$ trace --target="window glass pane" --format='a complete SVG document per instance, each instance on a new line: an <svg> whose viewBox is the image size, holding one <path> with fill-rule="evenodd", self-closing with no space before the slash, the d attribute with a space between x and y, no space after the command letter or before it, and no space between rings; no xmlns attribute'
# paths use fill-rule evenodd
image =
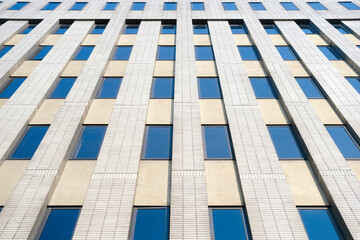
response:
<svg viewBox="0 0 360 240"><path fill-rule="evenodd" d="M136 25L134 24L132 25L127 25L125 29L124 30L123 34L137 34L139 26L137 23Z"/></svg>
<svg viewBox="0 0 360 240"><path fill-rule="evenodd" d="M108 10L112 11L110 10L115 10L117 7L119 3L117 2L107 2L103 10Z"/></svg>
<svg viewBox="0 0 360 240"><path fill-rule="evenodd" d="M192 2L191 5L192 10L205 10L204 3L202 2Z"/></svg>
<svg viewBox="0 0 360 240"><path fill-rule="evenodd" d="M161 28L161 34L176 34L176 25L174 24L169 24L167 25L162 25Z"/></svg>
<svg viewBox="0 0 360 240"><path fill-rule="evenodd" d="M344 126L326 126L326 128L336 144L340 151L344 157L345 158L360 158L360 151L359 146L355 141L347 130Z"/></svg>
<svg viewBox="0 0 360 240"><path fill-rule="evenodd" d="M77 2L68 10L81 10L86 6L87 2Z"/></svg>
<svg viewBox="0 0 360 240"><path fill-rule="evenodd" d="M281 2L281 5L287 10L299 10L294 3L290 2Z"/></svg>
<svg viewBox="0 0 360 240"><path fill-rule="evenodd" d="M287 126L268 126L268 129L270 133L271 137L279 159L304 159L304 156L301 150L297 140L295 137L291 127Z"/></svg>
<svg viewBox="0 0 360 240"><path fill-rule="evenodd" d="M193 33L196 34L209 34L209 32L206 24L196 24L198 25L193 25Z"/></svg>
<svg viewBox="0 0 360 240"><path fill-rule="evenodd" d="M7 9L10 10L19 10L26 6L29 2L17 2L9 8Z"/></svg>
<svg viewBox="0 0 360 240"><path fill-rule="evenodd" d="M107 127L105 126L83 126L83 130L81 135L78 141L73 155L73 159L97 159L103 140Z"/></svg>
<svg viewBox="0 0 360 240"><path fill-rule="evenodd" d="M253 89L255 94L256 98L277 98L276 94L273 89L268 78L249 78Z"/></svg>
<svg viewBox="0 0 360 240"><path fill-rule="evenodd" d="M314 82L311 78L295 78L298 83L303 91L307 98L324 98L324 96L318 88Z"/></svg>
<svg viewBox="0 0 360 240"><path fill-rule="evenodd" d="M31 159L33 156L48 129L49 126L29 126L26 133L20 141L20 142L17 146L15 151L11 155L10 159Z"/></svg>
<svg viewBox="0 0 360 240"><path fill-rule="evenodd" d="M222 98L222 96L218 78L198 78L198 83L199 97L200 99L209 98Z"/></svg>
<svg viewBox="0 0 360 240"><path fill-rule="evenodd" d="M303 31L305 34L316 34L316 31L309 25L299 25L299 26Z"/></svg>
<svg viewBox="0 0 360 240"><path fill-rule="evenodd" d="M356 91L360 94L360 78L353 78L350 77L346 78L350 84L354 87Z"/></svg>
<svg viewBox="0 0 360 240"><path fill-rule="evenodd" d="M176 10L177 8L177 3L175 2L165 2L164 5L163 10Z"/></svg>
<svg viewBox="0 0 360 240"><path fill-rule="evenodd" d="M249 2L249 3L253 10L266 10L264 6L263 6L261 2Z"/></svg>
<svg viewBox="0 0 360 240"><path fill-rule="evenodd" d="M171 159L172 155L172 126L147 126L146 129L146 135L144 140L144 144L143 149L144 147L143 159Z"/></svg>
<svg viewBox="0 0 360 240"><path fill-rule="evenodd" d="M61 3L59 2L49 2L48 4L44 6L41 10L53 10L57 8Z"/></svg>
<svg viewBox="0 0 360 240"><path fill-rule="evenodd" d="M54 46L40 46L33 56L29 59L34 60L42 60L48 53L52 48Z"/></svg>
<svg viewBox="0 0 360 240"><path fill-rule="evenodd" d="M280 32L277 27L273 24L267 24L263 26L265 30L268 34L280 34Z"/></svg>
<svg viewBox="0 0 360 240"><path fill-rule="evenodd" d="M36 26L35 24L32 24L30 25L22 32L19 34L27 34L31 32Z"/></svg>
<svg viewBox="0 0 360 240"><path fill-rule="evenodd" d="M90 34L102 34L104 31L106 27L106 25L104 24L100 24L102 25L96 25Z"/></svg>
<svg viewBox="0 0 360 240"><path fill-rule="evenodd" d="M323 54L330 60L343 60L343 59L340 55L340 54L336 52L336 51L333 47L329 46L318 46L318 47Z"/></svg>
<svg viewBox="0 0 360 240"><path fill-rule="evenodd" d="M260 60L260 56L256 47L254 46L238 46L238 49L241 56L242 60Z"/></svg>
<svg viewBox="0 0 360 240"><path fill-rule="evenodd" d="M283 60L298 60L298 59L293 50L290 46L276 46L277 49L281 56L282 56Z"/></svg>
<svg viewBox="0 0 360 240"><path fill-rule="evenodd" d="M133 224L136 225L132 227L133 240L152 240L150 239L159 240L166 240L170 237L168 236L169 228L169 211L168 207L150 208L138 208L134 209L134 217Z"/></svg>
<svg viewBox="0 0 360 240"><path fill-rule="evenodd" d="M229 135L228 127L226 126L202 126L204 138L205 146L205 159L233 159L232 150L232 148Z"/></svg>
<svg viewBox="0 0 360 240"><path fill-rule="evenodd" d="M102 84L99 89L97 93L96 98L116 98L122 81L122 78L104 78Z"/></svg>
<svg viewBox="0 0 360 240"><path fill-rule="evenodd" d="M128 60L130 56L132 50L132 46L118 46L116 49L116 51L112 59L113 60Z"/></svg>
<svg viewBox="0 0 360 240"><path fill-rule="evenodd" d="M238 10L236 4L233 2L222 2L224 9L225 10Z"/></svg>
<svg viewBox="0 0 360 240"><path fill-rule="evenodd" d="M360 10L360 7L352 2L350 1L346 1L348 2L339 2L340 4L349 10Z"/></svg>
<svg viewBox="0 0 360 240"><path fill-rule="evenodd" d="M350 32L344 27L340 24L335 24L333 25L340 33L345 34L350 34Z"/></svg>
<svg viewBox="0 0 360 240"><path fill-rule="evenodd" d="M175 50L176 52L175 46L158 46L157 59L158 60L175 60Z"/></svg>
<svg viewBox="0 0 360 240"><path fill-rule="evenodd" d="M0 51L0 58L1 58L14 47L12 46L3 46Z"/></svg>
<svg viewBox="0 0 360 240"><path fill-rule="evenodd" d="M307 2L309 6L310 5L314 10L326 10L328 9L324 7L321 3L317 2Z"/></svg>
<svg viewBox="0 0 360 240"><path fill-rule="evenodd" d="M144 10L145 4L145 2L133 2L131 9L132 10L137 10L141 11Z"/></svg>
<svg viewBox="0 0 360 240"><path fill-rule="evenodd" d="M245 26L241 24L231 24L230 27L233 34L247 34L247 30Z"/></svg>
<svg viewBox="0 0 360 240"><path fill-rule="evenodd" d="M60 25L59 28L52 34L63 34L69 29L70 25Z"/></svg>
<svg viewBox="0 0 360 240"><path fill-rule="evenodd" d="M11 78L8 83L2 91L0 95L0 98L10 98L21 85L25 80L27 78Z"/></svg>
<svg viewBox="0 0 360 240"><path fill-rule="evenodd" d="M154 78L153 80L153 84L151 94L151 98L173 98L174 94L174 78Z"/></svg>
<svg viewBox="0 0 360 240"><path fill-rule="evenodd" d="M61 78L57 86L49 97L51 99L62 99L66 98L74 83L76 79L77 78Z"/></svg>
<svg viewBox="0 0 360 240"><path fill-rule="evenodd" d="M214 56L213 51L211 46L195 46L195 52L196 60L214 60Z"/></svg>
<svg viewBox="0 0 360 240"><path fill-rule="evenodd" d="M77 54L74 59L75 60L87 60L91 54L94 48L94 46L81 46Z"/></svg>

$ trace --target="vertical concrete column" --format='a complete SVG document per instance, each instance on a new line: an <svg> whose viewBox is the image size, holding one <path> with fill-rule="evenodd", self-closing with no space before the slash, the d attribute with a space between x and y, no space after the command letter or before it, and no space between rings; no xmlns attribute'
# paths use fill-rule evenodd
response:
<svg viewBox="0 0 360 240"><path fill-rule="evenodd" d="M8 21L6 22L0 26L0 44L3 44L16 34L20 29L27 25L28 22L26 21Z"/></svg>

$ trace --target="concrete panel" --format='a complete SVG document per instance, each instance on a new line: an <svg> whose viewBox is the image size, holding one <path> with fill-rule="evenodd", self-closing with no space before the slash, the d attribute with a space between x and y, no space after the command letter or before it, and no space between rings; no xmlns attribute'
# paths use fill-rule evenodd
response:
<svg viewBox="0 0 360 240"><path fill-rule="evenodd" d="M141 206L165 206L169 205L170 195L170 173L169 175L170 167L170 161L152 161L146 160L140 162L134 202L134 205Z"/></svg>
<svg viewBox="0 0 360 240"><path fill-rule="evenodd" d="M199 35L194 35L194 45L211 45L210 36L208 35L201 35L197 34Z"/></svg>
<svg viewBox="0 0 360 240"><path fill-rule="evenodd" d="M91 178L93 172L95 167L96 161L89 161L85 160L77 161L69 160L71 161L67 161L66 165L52 196L48 206L69 206L73 205L82 206L86 195Z"/></svg>
<svg viewBox="0 0 360 240"><path fill-rule="evenodd" d="M88 34L82 43L82 45L96 45L102 35L100 34L89 34L89 36Z"/></svg>
<svg viewBox="0 0 360 240"><path fill-rule="evenodd" d="M41 61L24 61L22 65L10 76L15 77L25 77L30 75L31 73Z"/></svg>
<svg viewBox="0 0 360 240"><path fill-rule="evenodd" d="M106 70L104 74L104 77L120 77L124 76L126 69L126 68L128 61L110 61Z"/></svg>
<svg viewBox="0 0 360 240"><path fill-rule="evenodd" d="M84 66L86 62L87 61L70 61L69 63L62 74L60 75L63 77L76 77L80 74L82 69Z"/></svg>
<svg viewBox="0 0 360 240"><path fill-rule="evenodd" d="M357 77L357 75L355 71L344 61L331 61L331 62L341 74L345 77Z"/></svg>
<svg viewBox="0 0 360 240"><path fill-rule="evenodd" d="M201 124L226 124L227 122L225 111L223 105L222 99L201 99L199 100L200 104L200 108Z"/></svg>
<svg viewBox="0 0 360 240"><path fill-rule="evenodd" d="M257 99L262 115L266 124L289 124L289 123L283 110L277 99Z"/></svg>
<svg viewBox="0 0 360 240"><path fill-rule="evenodd" d="M269 34L269 36L274 45L288 45L280 34Z"/></svg>
<svg viewBox="0 0 360 240"><path fill-rule="evenodd" d="M15 45L19 43L26 35L22 34L16 34L15 36L10 39L10 40L3 44L6 45Z"/></svg>
<svg viewBox="0 0 360 240"><path fill-rule="evenodd" d="M0 99L0 108L6 103L8 99Z"/></svg>
<svg viewBox="0 0 360 240"><path fill-rule="evenodd" d="M326 99L309 99L309 101L312 106L317 114L321 120L323 124L342 124L342 122L336 113L330 105Z"/></svg>
<svg viewBox="0 0 360 240"><path fill-rule="evenodd" d="M147 115L146 124L172 124L173 108L173 99L150 99L149 102Z"/></svg>
<svg viewBox="0 0 360 240"><path fill-rule="evenodd" d="M1 165L0 170L0 206L4 206L7 200L13 191L15 187L22 175L30 161L28 160L7 160Z"/></svg>
<svg viewBox="0 0 360 240"><path fill-rule="evenodd" d="M242 197L240 193L240 185L238 181L238 177L236 173L234 165L234 161L227 161L205 161L206 183L207 187L208 201L208 206L225 206L229 205L235 206L239 206L244 204Z"/></svg>
<svg viewBox="0 0 360 240"><path fill-rule="evenodd" d="M84 124L109 124L110 119L112 114L115 102L115 99L94 99L87 114L85 121L84 119Z"/></svg>
<svg viewBox="0 0 360 240"><path fill-rule="evenodd" d="M360 161L358 160L347 160L347 161L350 166L352 170L355 174L356 176L359 180L360 182Z"/></svg>
<svg viewBox="0 0 360 240"><path fill-rule="evenodd" d="M175 45L175 35L173 34L163 34L159 36L159 40L158 45Z"/></svg>
<svg viewBox="0 0 360 240"><path fill-rule="evenodd" d="M302 65L299 61L285 61L286 64L290 70L294 77L309 77L309 75Z"/></svg>
<svg viewBox="0 0 360 240"><path fill-rule="evenodd" d="M155 62L154 73L154 77L173 77L174 75L174 61L157 61Z"/></svg>
<svg viewBox="0 0 360 240"><path fill-rule="evenodd" d="M43 45L55 45L63 35L59 34L51 34L40 44Z"/></svg>
<svg viewBox="0 0 360 240"><path fill-rule="evenodd" d="M328 205L326 198L319 185L315 180L315 176L310 167L307 161L301 160L295 161L291 160L289 161L280 161L282 167L284 171L285 176L288 183L294 200L296 205L301 206L323 206Z"/></svg>
<svg viewBox="0 0 360 240"><path fill-rule="evenodd" d="M307 35L312 42L316 45L328 45L327 43L320 35L316 34L309 34Z"/></svg>
<svg viewBox="0 0 360 240"><path fill-rule="evenodd" d="M41 106L34 117L31 121L30 124L51 124L53 121L64 100L65 99L46 99L42 104Z"/></svg>
<svg viewBox="0 0 360 240"><path fill-rule="evenodd" d="M217 75L217 73L215 63L214 61L196 61L196 68L197 76L200 77L216 77Z"/></svg>
<svg viewBox="0 0 360 240"><path fill-rule="evenodd" d="M233 35L236 43L236 45L252 45L250 40L247 34L235 34L237 35Z"/></svg>
<svg viewBox="0 0 360 240"><path fill-rule="evenodd" d="M243 61L244 66L248 76L251 77L266 77L267 75L260 62L258 61Z"/></svg>
<svg viewBox="0 0 360 240"><path fill-rule="evenodd" d="M355 36L352 34L344 34L344 36L350 40L354 45L360 45L360 39Z"/></svg>
<svg viewBox="0 0 360 240"><path fill-rule="evenodd" d="M136 35L132 35L124 34L126 35L121 35L117 43L117 45L134 45L136 37Z"/></svg>

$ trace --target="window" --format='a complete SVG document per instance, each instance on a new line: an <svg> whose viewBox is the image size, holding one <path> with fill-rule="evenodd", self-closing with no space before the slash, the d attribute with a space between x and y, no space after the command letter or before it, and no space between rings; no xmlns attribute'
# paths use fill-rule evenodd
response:
<svg viewBox="0 0 360 240"><path fill-rule="evenodd" d="M151 92L151 98L167 98L172 99L174 96L174 78L154 78L153 80Z"/></svg>
<svg viewBox="0 0 360 240"><path fill-rule="evenodd" d="M291 61L298 60L298 58L295 53L293 49L289 46L276 46L277 49L281 56L282 56L283 60L287 61Z"/></svg>
<svg viewBox="0 0 360 240"><path fill-rule="evenodd" d="M197 61L207 60L211 61L214 60L214 56L213 51L211 46L195 46L195 56Z"/></svg>
<svg viewBox="0 0 360 240"><path fill-rule="evenodd" d="M249 2L249 3L253 10L257 11L260 10L266 10L264 6L263 6L261 2Z"/></svg>
<svg viewBox="0 0 360 240"><path fill-rule="evenodd" d="M96 98L116 98L122 81L122 78L104 78L100 87L96 95Z"/></svg>
<svg viewBox="0 0 360 240"><path fill-rule="evenodd" d="M112 59L113 60L128 60L130 56L132 50L132 46L117 46L116 49L115 53Z"/></svg>
<svg viewBox="0 0 360 240"><path fill-rule="evenodd" d="M67 96L72 87L76 80L76 78L61 78L57 86L54 90L49 97L51 99L65 99Z"/></svg>
<svg viewBox="0 0 360 240"><path fill-rule="evenodd" d="M59 28L52 34L63 34L68 30L71 25L60 25Z"/></svg>
<svg viewBox="0 0 360 240"><path fill-rule="evenodd" d="M303 31L305 34L314 34L318 33L309 25L308 24L304 25L299 25L299 26Z"/></svg>
<svg viewBox="0 0 360 240"><path fill-rule="evenodd" d="M339 4L340 4L349 10L360 10L360 7L352 2L350 1L345 1L343 2L339 2Z"/></svg>
<svg viewBox="0 0 360 240"><path fill-rule="evenodd" d="M130 239L135 240L147 239L168 240L169 236L169 207L136 207L133 212L133 216L132 223Z"/></svg>
<svg viewBox="0 0 360 240"><path fill-rule="evenodd" d="M309 98L324 98L324 96L318 87L317 87L312 78L295 78L297 82L308 99Z"/></svg>
<svg viewBox="0 0 360 240"><path fill-rule="evenodd" d="M20 33L21 34L27 34L31 32L36 26L35 24L30 24L25 30Z"/></svg>
<svg viewBox="0 0 360 240"><path fill-rule="evenodd" d="M30 3L28 2L17 2L9 8L7 9L10 10L20 10L28 4Z"/></svg>
<svg viewBox="0 0 360 240"><path fill-rule="evenodd" d="M212 239L220 240L237 239L241 239L245 240L250 238L245 215L243 208L211 208L210 211L211 226L213 237Z"/></svg>
<svg viewBox="0 0 360 240"><path fill-rule="evenodd" d="M80 211L80 208L48 208L44 226L40 231L42 231L39 240L52 239L72 239L78 219Z"/></svg>
<svg viewBox="0 0 360 240"><path fill-rule="evenodd" d="M327 8L326 8L319 2L307 2L307 4L313 8L315 10L327 10Z"/></svg>
<svg viewBox="0 0 360 240"><path fill-rule="evenodd" d="M49 2L48 4L44 6L41 10L54 10L62 3L60 2Z"/></svg>
<svg viewBox="0 0 360 240"><path fill-rule="evenodd" d="M328 208L309 208L305 209L301 208L299 211L301 218L308 236L310 240L323 239L344 239L341 232L339 227Z"/></svg>
<svg viewBox="0 0 360 240"><path fill-rule="evenodd" d="M163 24L165 25L161 25L161 34L176 34L176 25L174 24L165 24L167 25Z"/></svg>
<svg viewBox="0 0 360 240"><path fill-rule="evenodd" d="M143 11L146 3L144 2L133 2L131 9L132 10Z"/></svg>
<svg viewBox="0 0 360 240"><path fill-rule="evenodd" d="M193 33L196 34L209 34L208 28L206 24L195 24L197 25L193 25Z"/></svg>
<svg viewBox="0 0 360 240"><path fill-rule="evenodd" d="M205 159L233 159L232 146L229 134L228 127L229 126L221 126L217 125L219 126L202 126L204 143L204 155Z"/></svg>
<svg viewBox="0 0 360 240"><path fill-rule="evenodd" d="M345 34L350 34L350 33L345 27L340 24L335 24L333 25L340 33Z"/></svg>
<svg viewBox="0 0 360 240"><path fill-rule="evenodd" d="M191 2L191 9L197 11L205 10L204 3L205 2Z"/></svg>
<svg viewBox="0 0 360 240"><path fill-rule="evenodd" d="M351 77L347 77L349 78L346 78L349 83L354 87L356 91L360 94L360 78Z"/></svg>
<svg viewBox="0 0 360 240"><path fill-rule="evenodd" d="M222 3L224 10L238 10L236 4L233 2L222 2Z"/></svg>
<svg viewBox="0 0 360 240"><path fill-rule="evenodd" d="M76 145L73 155L72 159L97 159L103 140L107 127L108 126L94 125L90 125L88 126L84 126L82 127L82 131Z"/></svg>
<svg viewBox="0 0 360 240"><path fill-rule="evenodd" d="M74 59L72 60L87 60L91 54L94 48L94 46L81 46L76 55Z"/></svg>
<svg viewBox="0 0 360 240"><path fill-rule="evenodd" d="M52 48L54 46L39 46L35 53L28 59L33 60L42 60L48 53Z"/></svg>
<svg viewBox="0 0 360 240"><path fill-rule="evenodd" d="M327 60L343 60L343 59L337 51L331 46L318 46L318 47L323 54L329 59Z"/></svg>
<svg viewBox="0 0 360 240"><path fill-rule="evenodd" d="M163 10L177 10L177 2L164 2Z"/></svg>
<svg viewBox="0 0 360 240"><path fill-rule="evenodd" d="M297 10L299 10L293 2L280 2L280 3L284 8L285 9L288 11Z"/></svg>
<svg viewBox="0 0 360 240"><path fill-rule="evenodd" d="M3 46L0 51L0 58L1 58L15 46L10 45L12 46L9 45L7 46Z"/></svg>
<svg viewBox="0 0 360 240"><path fill-rule="evenodd" d="M139 26L139 24L133 24L131 25L127 25L124 30L123 34L137 34Z"/></svg>
<svg viewBox="0 0 360 240"><path fill-rule="evenodd" d="M48 129L49 126L28 126L26 132L21 139L14 150L9 159L31 159L41 142Z"/></svg>
<svg viewBox="0 0 360 240"><path fill-rule="evenodd" d="M280 32L276 26L274 25L276 24L267 24L262 26L264 27L264 28L268 35L269 34L280 34Z"/></svg>
<svg viewBox="0 0 360 240"><path fill-rule="evenodd" d="M10 98L21 85L25 80L27 78L10 78L8 82L4 88L2 90L0 96L0 98Z"/></svg>
<svg viewBox="0 0 360 240"><path fill-rule="evenodd" d="M246 34L248 33L246 27L242 24L231 24L230 27L233 35L234 34Z"/></svg>
<svg viewBox="0 0 360 240"><path fill-rule="evenodd" d="M292 128L289 126L268 126L268 129L279 159L304 159L304 156L297 140L295 136L294 135Z"/></svg>
<svg viewBox="0 0 360 240"><path fill-rule="evenodd" d="M242 60L261 60L260 55L256 47L254 46L238 46L238 49L241 56Z"/></svg>
<svg viewBox="0 0 360 240"><path fill-rule="evenodd" d="M199 98L202 99L211 99L213 98L218 99L222 98L221 90L218 78L198 78L198 86Z"/></svg>
<svg viewBox="0 0 360 240"><path fill-rule="evenodd" d="M326 128L336 144L343 156L348 159L356 158L360 158L360 150L359 146L349 132L345 126L326 126Z"/></svg>
<svg viewBox="0 0 360 240"><path fill-rule="evenodd" d="M269 78L249 78L253 89L255 94L256 98L277 98L277 96L272 87L270 82Z"/></svg>
<svg viewBox="0 0 360 240"><path fill-rule="evenodd" d="M172 126L161 126L155 125L153 126L146 126L145 138L144 139L142 159L172 159Z"/></svg>
<svg viewBox="0 0 360 240"><path fill-rule="evenodd" d="M68 10L72 10L81 11L87 4L87 2L75 2L74 5Z"/></svg>
<svg viewBox="0 0 360 240"><path fill-rule="evenodd" d="M104 7L103 10L108 11L112 11L116 9L119 3L120 2L107 2Z"/></svg>
<svg viewBox="0 0 360 240"><path fill-rule="evenodd" d="M104 31L106 27L106 25L104 24L97 24L93 29L90 34L102 34Z"/></svg>
<svg viewBox="0 0 360 240"><path fill-rule="evenodd" d="M175 55L176 47L174 46L158 46L157 57L156 59L159 60L170 60L174 61L175 59Z"/></svg>

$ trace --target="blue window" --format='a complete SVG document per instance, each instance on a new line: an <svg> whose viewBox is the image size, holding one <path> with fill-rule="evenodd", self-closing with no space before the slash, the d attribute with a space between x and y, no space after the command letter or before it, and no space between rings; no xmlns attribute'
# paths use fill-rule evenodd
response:
<svg viewBox="0 0 360 240"><path fill-rule="evenodd" d="M115 53L112 59L113 60L128 60L130 56L132 50L132 46L117 46L116 49Z"/></svg>
<svg viewBox="0 0 360 240"><path fill-rule="evenodd" d="M217 99L222 98L221 90L218 78L198 78L198 86L199 98L202 99L213 98Z"/></svg>
<svg viewBox="0 0 360 240"><path fill-rule="evenodd" d="M249 3L253 10L257 11L260 10L266 10L262 3L260 2L249 2Z"/></svg>
<svg viewBox="0 0 360 240"><path fill-rule="evenodd" d="M83 126L82 130L81 135L78 140L77 144L74 151L72 159L97 159L103 140L107 127L105 126L94 125L90 125L88 126Z"/></svg>
<svg viewBox="0 0 360 240"><path fill-rule="evenodd" d="M142 159L172 159L172 126L157 126L146 126L146 131L144 140L143 149Z"/></svg>
<svg viewBox="0 0 360 240"><path fill-rule="evenodd" d="M282 2L280 3L284 8L285 9L289 11L295 10L299 10L293 2Z"/></svg>
<svg viewBox="0 0 360 240"><path fill-rule="evenodd" d="M277 96L271 85L269 78L249 78L253 89L255 94L256 98L277 98Z"/></svg>
<svg viewBox="0 0 360 240"><path fill-rule="evenodd" d="M242 60L261 60L260 55L256 47L254 46L238 46L238 49L241 56Z"/></svg>
<svg viewBox="0 0 360 240"><path fill-rule="evenodd" d="M213 51L211 46L195 46L195 54L196 60L214 60L214 56Z"/></svg>
<svg viewBox="0 0 360 240"><path fill-rule="evenodd" d="M132 10L143 11L145 7L145 4L147 3L143 2L133 2L131 9Z"/></svg>
<svg viewBox="0 0 360 240"><path fill-rule="evenodd" d="M161 34L176 34L176 25L174 24L168 24L164 25L161 25Z"/></svg>
<svg viewBox="0 0 360 240"><path fill-rule="evenodd" d="M233 2L222 2L222 3L224 10L238 10L238 9L235 3Z"/></svg>
<svg viewBox="0 0 360 240"><path fill-rule="evenodd" d="M81 11L87 4L87 2L75 2L74 5L68 10L72 10Z"/></svg>
<svg viewBox="0 0 360 240"><path fill-rule="evenodd" d="M40 236L39 240L54 239L71 240L74 233L77 222L79 217L80 209L78 208L49 208L47 213L48 213L45 224L42 230L41 236Z"/></svg>
<svg viewBox="0 0 360 240"><path fill-rule="evenodd" d="M349 83L354 87L356 91L360 94L360 78L351 77L347 77L349 78L346 78Z"/></svg>
<svg viewBox="0 0 360 240"><path fill-rule="evenodd" d="M63 34L68 30L71 25L60 25L59 28L52 34Z"/></svg>
<svg viewBox="0 0 360 240"><path fill-rule="evenodd" d="M281 56L282 56L283 60L298 60L298 58L295 53L293 49L289 46L276 46L277 49Z"/></svg>
<svg viewBox="0 0 360 240"><path fill-rule="evenodd" d="M158 46L157 56L157 60L175 60L175 55L176 47L174 46Z"/></svg>
<svg viewBox="0 0 360 240"><path fill-rule="evenodd" d="M243 208L237 208L239 209L233 208L225 209L219 208L214 208L210 210L211 226L213 235L214 233L213 239L219 240L238 239L244 240L251 239L248 229L244 212Z"/></svg>
<svg viewBox="0 0 360 240"><path fill-rule="evenodd" d="M319 2L307 2L307 4L313 8L315 10L327 10L327 8L326 8Z"/></svg>
<svg viewBox="0 0 360 240"><path fill-rule="evenodd" d="M295 78L307 98L324 98L324 96L318 87L317 87L312 78Z"/></svg>
<svg viewBox="0 0 360 240"><path fill-rule="evenodd" d="M333 25L340 33L345 34L350 34L350 33L345 27L340 24L335 24Z"/></svg>
<svg viewBox="0 0 360 240"><path fill-rule="evenodd" d="M356 159L360 158L360 149L358 144L351 135L348 131L345 126L326 126L326 128L336 144L343 156L348 159L356 158Z"/></svg>
<svg viewBox="0 0 360 240"><path fill-rule="evenodd" d="M248 32L246 28L243 24L231 24L230 27L233 35L234 34L247 34Z"/></svg>
<svg viewBox="0 0 360 240"><path fill-rule="evenodd" d="M268 129L271 136L272 141L276 150L279 159L304 159L304 156L297 140L295 136L294 135L292 128L289 126L268 126Z"/></svg>
<svg viewBox="0 0 360 240"><path fill-rule="evenodd" d="M48 4L44 6L41 10L54 10L62 3L60 2L49 2Z"/></svg>
<svg viewBox="0 0 360 240"><path fill-rule="evenodd" d="M311 208L309 209L299 209L299 212L306 231L308 236L310 240L325 239L337 240L344 239L340 230L328 208Z"/></svg>
<svg viewBox="0 0 360 240"><path fill-rule="evenodd" d="M52 48L54 46L39 46L37 50L32 56L30 59L31 60L42 60L48 53Z"/></svg>
<svg viewBox="0 0 360 240"><path fill-rule="evenodd" d="M30 3L28 2L17 2L9 8L7 9L10 10L20 10L28 4Z"/></svg>
<svg viewBox="0 0 360 240"><path fill-rule="evenodd" d="M48 129L49 126L29 126L26 132L21 139L13 152L10 157L10 159L31 159L41 142Z"/></svg>
<svg viewBox="0 0 360 240"><path fill-rule="evenodd" d="M7 46L3 46L0 51L0 58L1 58L14 47L9 45Z"/></svg>
<svg viewBox="0 0 360 240"><path fill-rule="evenodd" d="M76 55L74 59L72 60L87 60L91 54L94 48L94 46L81 46Z"/></svg>
<svg viewBox="0 0 360 240"><path fill-rule="evenodd" d="M127 25L124 30L123 34L137 34L139 26L139 24L133 24L131 25Z"/></svg>
<svg viewBox="0 0 360 240"><path fill-rule="evenodd" d="M107 2L104 7L103 10L112 11L116 9L119 3L120 2Z"/></svg>
<svg viewBox="0 0 360 240"><path fill-rule="evenodd" d="M100 87L97 93L96 98L116 98L122 81L122 78L104 78Z"/></svg>
<svg viewBox="0 0 360 240"><path fill-rule="evenodd" d="M174 78L154 78L153 81L151 93L151 98L167 98L172 99L174 96Z"/></svg>
<svg viewBox="0 0 360 240"><path fill-rule="evenodd" d="M27 78L11 78L6 85L2 90L1 95L0 93L0 98L10 98L21 85L25 80Z"/></svg>
<svg viewBox="0 0 360 240"><path fill-rule="evenodd" d="M76 78L61 78L57 86L49 97L51 99L65 99L67 96L72 87L76 80Z"/></svg>
<svg viewBox="0 0 360 240"><path fill-rule="evenodd" d="M163 10L177 10L177 3L175 2L164 2Z"/></svg>
<svg viewBox="0 0 360 240"><path fill-rule="evenodd" d="M193 10L202 11L200 10L205 10L204 3L205 2L191 2L191 9Z"/></svg>
<svg viewBox="0 0 360 240"><path fill-rule="evenodd" d="M343 59L337 51L331 46L318 46L318 47L323 54L330 60L343 60Z"/></svg>
<svg viewBox="0 0 360 240"><path fill-rule="evenodd" d="M209 34L208 28L206 24L195 24L197 25L193 25L193 33L196 34Z"/></svg>
<svg viewBox="0 0 360 240"><path fill-rule="evenodd" d="M263 25L263 26L265 30L268 34L280 34L280 32L276 26L274 25L276 24L265 24L267 25Z"/></svg>
<svg viewBox="0 0 360 240"><path fill-rule="evenodd" d="M27 34L31 32L36 26L35 24L30 24L25 30L20 33L21 34Z"/></svg>
<svg viewBox="0 0 360 240"><path fill-rule="evenodd" d="M151 239L162 240L169 240L169 207L138 207L134 208L130 239L135 240L147 240Z"/></svg>
<svg viewBox="0 0 360 240"><path fill-rule="evenodd" d="M106 25L104 24L98 24L100 25L96 25L93 29L90 34L102 34L104 31L106 27Z"/></svg>
<svg viewBox="0 0 360 240"><path fill-rule="evenodd" d="M304 24L306 25L299 25L299 26L303 31L305 34L314 34L318 33L308 24Z"/></svg>
<svg viewBox="0 0 360 240"><path fill-rule="evenodd" d="M204 143L204 155L205 159L233 159L232 146L229 134L229 131L227 126L202 126Z"/></svg>
<svg viewBox="0 0 360 240"><path fill-rule="evenodd" d="M342 1L344 2L339 2L339 4L340 4L349 10L360 10L360 7L352 2L350 1Z"/></svg>

